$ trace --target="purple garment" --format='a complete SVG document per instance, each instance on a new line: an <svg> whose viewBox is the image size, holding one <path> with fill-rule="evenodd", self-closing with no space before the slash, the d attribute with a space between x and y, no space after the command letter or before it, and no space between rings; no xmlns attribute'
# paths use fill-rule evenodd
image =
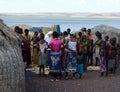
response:
<svg viewBox="0 0 120 92"><path fill-rule="evenodd" d="M105 57L100 57L100 72L105 72L106 70L106 62Z"/></svg>

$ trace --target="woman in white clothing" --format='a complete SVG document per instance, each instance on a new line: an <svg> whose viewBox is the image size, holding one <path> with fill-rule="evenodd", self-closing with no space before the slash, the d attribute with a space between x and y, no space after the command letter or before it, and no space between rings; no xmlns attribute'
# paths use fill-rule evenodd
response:
<svg viewBox="0 0 120 92"><path fill-rule="evenodd" d="M52 35L53 31L49 31L45 36L44 40L49 44L52 39Z"/></svg>
<svg viewBox="0 0 120 92"><path fill-rule="evenodd" d="M66 49L67 47L67 56L66 69L66 80L68 77L68 72L71 72L72 70L73 76L73 80L75 78L75 74L77 65L77 61L76 57L77 51L77 46L76 35L74 34L70 34L70 39L67 44Z"/></svg>

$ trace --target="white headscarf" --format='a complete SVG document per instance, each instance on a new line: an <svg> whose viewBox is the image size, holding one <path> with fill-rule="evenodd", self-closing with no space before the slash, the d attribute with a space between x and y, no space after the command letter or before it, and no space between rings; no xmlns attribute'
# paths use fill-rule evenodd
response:
<svg viewBox="0 0 120 92"><path fill-rule="evenodd" d="M45 36L45 39L44 39L47 43L48 41L48 45L52 39L52 36L48 36L53 33L53 31L49 31Z"/></svg>

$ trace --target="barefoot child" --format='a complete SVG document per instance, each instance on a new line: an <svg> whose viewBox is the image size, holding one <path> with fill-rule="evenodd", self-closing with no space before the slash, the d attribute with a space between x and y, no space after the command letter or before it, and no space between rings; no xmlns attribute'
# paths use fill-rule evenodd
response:
<svg viewBox="0 0 120 92"><path fill-rule="evenodd" d="M46 41L44 39L44 34L42 32L40 35L39 48L39 71L41 76L41 72L43 69L43 75L45 75L45 67L47 64L47 57L46 50L48 46Z"/></svg>
<svg viewBox="0 0 120 92"><path fill-rule="evenodd" d="M100 68L101 76L105 75L103 74L106 73L106 42L104 41L102 41L100 45Z"/></svg>
<svg viewBox="0 0 120 92"><path fill-rule="evenodd" d="M77 56L77 73L81 76L78 78L82 79L81 78L84 72L83 67L83 57L82 53L78 53Z"/></svg>

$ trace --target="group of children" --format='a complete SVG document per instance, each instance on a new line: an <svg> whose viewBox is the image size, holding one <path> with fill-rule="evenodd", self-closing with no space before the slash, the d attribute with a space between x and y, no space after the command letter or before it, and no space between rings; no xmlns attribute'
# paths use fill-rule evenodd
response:
<svg viewBox="0 0 120 92"><path fill-rule="evenodd" d="M107 77L109 72L114 73L116 72L117 65L119 64L119 52L120 54L119 49L119 44L117 44L117 39L114 37L109 39L109 36L105 36L105 40L102 40L102 34L100 32L96 32L96 37L97 35L98 39L95 43L97 49L96 49L99 54L98 55L96 58L97 61L99 61L101 76L103 76L105 74Z"/></svg>
<svg viewBox="0 0 120 92"><path fill-rule="evenodd" d="M110 41L108 36L105 36L105 40L102 39L102 35L101 33L97 31L95 35L96 35L97 39L96 42L93 35L91 35L91 29L82 28L80 32L77 35L74 33L69 32L72 30L68 29L60 34L57 32L56 31L52 32L51 31L49 35L47 35L47 39L46 41L46 36L42 33L41 32L39 37L37 32L36 31L34 37L29 41L31 42L32 40L33 44L33 60L34 64L39 65L40 69L40 76L41 74L41 69L43 69L43 76L45 73L45 69L44 71L45 65L48 65L50 69L49 73L51 76L51 81L55 81L54 80L58 81L58 76L60 77L62 76L62 72L63 70L65 74L65 78L68 79L70 71L73 75L73 79L75 78L75 74L77 73L81 76L78 76L81 78L83 73L87 70L87 66L89 65L93 65L93 53L95 53L96 60L95 58L96 63L95 66L99 65L100 67L101 76L103 76L105 72L107 76L109 72L109 71L115 73L116 69L117 62L119 57L119 51L118 53L119 46L116 42L116 38L111 38ZM22 45L24 45L26 41L24 40ZM23 35L24 39L26 39L25 38Z"/></svg>

